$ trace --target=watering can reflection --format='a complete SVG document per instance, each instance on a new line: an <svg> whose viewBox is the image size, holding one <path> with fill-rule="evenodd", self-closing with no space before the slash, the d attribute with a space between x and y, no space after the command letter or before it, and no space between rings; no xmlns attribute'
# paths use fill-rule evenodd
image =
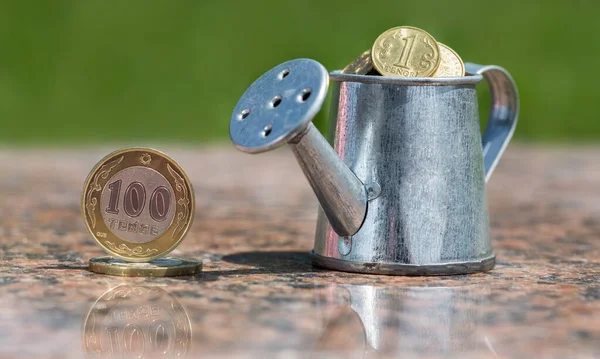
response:
<svg viewBox="0 0 600 359"><path fill-rule="evenodd" d="M491 351L495 353L492 344L495 338L488 339L485 318L490 304L489 300L492 289L482 286L438 287L384 286L343 284L329 284L316 295L316 311L322 329L313 349L316 356L324 352L342 351L349 357L377 358L381 357L410 358L423 356L437 358L482 357L473 355Z"/></svg>

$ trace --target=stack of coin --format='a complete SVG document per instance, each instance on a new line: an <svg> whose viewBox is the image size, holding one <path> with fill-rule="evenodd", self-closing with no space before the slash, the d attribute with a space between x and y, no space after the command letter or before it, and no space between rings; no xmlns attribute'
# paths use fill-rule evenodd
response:
<svg viewBox="0 0 600 359"><path fill-rule="evenodd" d="M392 28L381 34L375 41L372 48L363 53L341 71L346 74L367 75L377 75L401 77L460 77L465 75L465 66L459 55L449 47L437 41L429 34L422 29L406 26Z"/></svg>
<svg viewBox="0 0 600 359"><path fill-rule="evenodd" d="M86 227L95 240L110 256L90 259L90 270L97 273L124 276L165 276L192 275L201 270L202 263L196 260L179 258L163 258L180 244L191 225L194 213L194 195L190 181L177 163L161 152L148 148L129 148L110 153L95 166L87 177L82 195L82 210Z"/></svg>

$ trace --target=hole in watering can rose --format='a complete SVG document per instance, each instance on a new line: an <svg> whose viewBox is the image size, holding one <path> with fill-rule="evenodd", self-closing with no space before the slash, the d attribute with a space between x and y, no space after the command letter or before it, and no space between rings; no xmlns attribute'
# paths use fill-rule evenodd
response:
<svg viewBox="0 0 600 359"><path fill-rule="evenodd" d="M266 126L265 126L261 134L262 134L263 137L268 137L270 134L272 130L272 125L268 125Z"/></svg>
<svg viewBox="0 0 600 359"><path fill-rule="evenodd" d="M310 97L312 90L311 88L306 88L308 89L304 89L298 97L298 100L301 102L305 102Z"/></svg>
<svg viewBox="0 0 600 359"><path fill-rule="evenodd" d="M282 101L281 96L275 96L270 102L270 106L274 108L275 108L280 105L281 101Z"/></svg>
<svg viewBox="0 0 600 359"><path fill-rule="evenodd" d="M280 80L281 80L288 76L290 72L290 70L288 69L284 69L284 70L280 72L278 76Z"/></svg>
<svg viewBox="0 0 600 359"><path fill-rule="evenodd" d="M251 111L250 109L245 109L240 113L239 118L239 120L243 120L247 118L249 115Z"/></svg>

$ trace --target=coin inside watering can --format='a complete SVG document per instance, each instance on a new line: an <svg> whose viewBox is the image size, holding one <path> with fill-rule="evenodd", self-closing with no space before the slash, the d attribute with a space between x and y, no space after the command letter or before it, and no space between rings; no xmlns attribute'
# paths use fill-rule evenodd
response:
<svg viewBox="0 0 600 359"><path fill-rule="evenodd" d="M401 26L387 30L378 37L372 48L365 51L342 70L341 74L401 77L461 77L465 75L465 66L459 55L452 49L446 45L436 41L433 37L423 30L415 27L407 26Z"/></svg>
<svg viewBox="0 0 600 359"><path fill-rule="evenodd" d="M296 59L281 64L271 69L255 81L244 93L237 104L231 117L230 126L230 136L237 148L245 152L254 153L264 152L282 145L302 132L322 107L328 88L328 72L319 62L309 59Z"/></svg>

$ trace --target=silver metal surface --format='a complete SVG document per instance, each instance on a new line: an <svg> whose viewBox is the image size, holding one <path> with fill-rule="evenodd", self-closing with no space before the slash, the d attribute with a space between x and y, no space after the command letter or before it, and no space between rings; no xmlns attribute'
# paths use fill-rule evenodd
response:
<svg viewBox="0 0 600 359"><path fill-rule="evenodd" d="M517 124L519 105L518 92L514 81L509 73L504 69L498 66L490 65L480 65L472 63L465 63L465 69L470 73L483 75L489 87L492 104L485 131L482 138L483 148L483 155L486 177L486 181L489 179L507 145L512 137Z"/></svg>
<svg viewBox="0 0 600 359"><path fill-rule="evenodd" d="M468 273L491 270L495 262L490 240L488 211L485 184L514 131L518 108L516 86L506 71L500 67L469 64L467 68L474 75L452 78L403 78L341 74L338 70L329 74L333 84L330 138L334 151L309 121L318 110L317 104L306 113L296 109L296 103L285 114L285 131L276 133L277 140L255 139L263 125L273 123L279 118L263 106L255 113L253 105L270 99L279 88L262 78L272 78L285 68L282 64L256 81L240 100L231 121L231 137L238 148L248 152L261 152L280 145L284 140L288 140L320 203L313 257L315 264L334 269L356 272L401 275L438 275ZM483 139L483 152L479 124L476 85L485 77L491 88L493 107ZM305 72L295 71L298 76L305 75L306 80L297 80L302 87L319 77L316 64L311 63L303 67ZM252 108L251 113L260 114L256 125L238 119L246 108ZM284 66L296 69L293 61Z"/></svg>
<svg viewBox="0 0 600 359"><path fill-rule="evenodd" d="M306 131L300 136L290 141L290 146L294 153L298 162L320 202L321 206L333 229L339 236L351 236L357 232L364 220L367 208L367 191L364 185L344 163L317 129L310 123Z"/></svg>
<svg viewBox="0 0 600 359"><path fill-rule="evenodd" d="M476 73L462 77L402 77L380 76L345 74L340 71L342 70L335 70L330 73L331 76L335 76L337 81L341 82L343 81L364 83L367 84L379 84L384 83L390 85L424 86L440 86L464 84L471 84L475 85L481 82L482 76Z"/></svg>
<svg viewBox="0 0 600 359"><path fill-rule="evenodd" d="M165 177L156 170L143 166L132 166L115 173L110 179L110 184L103 187L100 197L101 216L109 230L116 236L130 243L148 243L163 235L169 229L176 215L176 201L170 199L175 198L174 190ZM150 211L150 195L161 187L168 192L168 199L164 219L158 221L152 218ZM125 209L127 198L128 186L132 183L141 183L143 196L137 205L141 208L147 208L134 217L126 213ZM122 208L115 211L109 211L108 209L112 194L116 194L115 200ZM119 183L119 187L113 192L111 184ZM140 231L145 226L146 231Z"/></svg>
<svg viewBox="0 0 600 359"><path fill-rule="evenodd" d="M260 153L277 147L289 141L299 163L321 203L334 230L341 236L353 235L359 229L366 214L367 196L365 187L339 157L320 133L310 122L322 106L328 88L328 74L324 67L316 61L308 59L299 59L283 63L270 70L253 83L238 102L230 121L230 136L238 149L251 153ZM281 99L278 105L273 107L272 98ZM265 129L269 129L269 133L265 135Z"/></svg>
<svg viewBox="0 0 600 359"><path fill-rule="evenodd" d="M490 270L494 265L494 255L490 243L488 210L485 188L485 173L479 124L476 85L483 77L478 74L457 78L429 79L397 79L386 77L342 75L335 72L330 74L333 92L330 120L331 143L347 165L364 184L377 183L381 188L380 196L368 202L367 214L359 231L349 238L338 236L322 211L319 211L313 256L315 264L333 269L356 272L403 275L437 275L467 273ZM494 143L506 144L513 131L506 131L494 136ZM488 152L488 163L496 163L502 151ZM515 86L503 86L502 91L506 98L517 98L511 91ZM515 123L508 116L505 121ZM510 83L508 76L503 82Z"/></svg>
<svg viewBox="0 0 600 359"><path fill-rule="evenodd" d="M326 96L328 87L328 77L327 70L318 62L308 59L296 59L281 64L268 71L253 83L245 92L238 102L233 112L230 122L230 137L238 149L250 153L260 153L280 146L303 131L320 109Z"/></svg>
<svg viewBox="0 0 600 359"><path fill-rule="evenodd" d="M369 263L365 263L325 257L317 254L311 250L311 258L314 264L323 267L348 272L373 274L392 275L420 276L425 275L450 275L474 273L488 271L494 268L495 264L495 255L476 261L457 262L425 265L386 263L379 263L373 262Z"/></svg>

